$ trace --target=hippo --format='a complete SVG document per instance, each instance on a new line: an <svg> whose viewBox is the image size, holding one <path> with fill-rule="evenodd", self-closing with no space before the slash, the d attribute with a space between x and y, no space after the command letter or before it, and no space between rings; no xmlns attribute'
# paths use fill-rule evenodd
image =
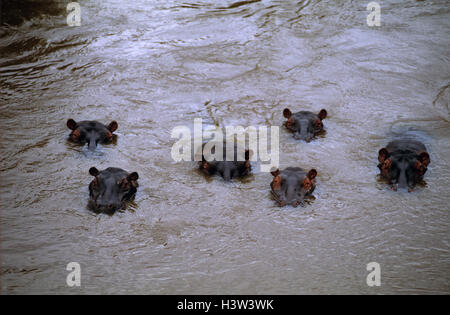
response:
<svg viewBox="0 0 450 315"><path fill-rule="evenodd" d="M322 120L327 117L327 111L323 108L318 114L308 111L300 111L293 114L290 109L286 108L283 111L283 116L288 119L285 123L286 128L293 132L293 137L299 140L303 140L309 143L313 138L324 130Z"/></svg>
<svg viewBox="0 0 450 315"><path fill-rule="evenodd" d="M68 119L67 123L67 127L72 131L68 139L76 143L83 144L87 143L90 150L94 150L99 142L102 143L111 143L113 139L113 132L118 129L118 124L116 121L112 121L108 126L96 121L82 121L77 123L72 119Z"/></svg>
<svg viewBox="0 0 450 315"><path fill-rule="evenodd" d="M238 178L243 177L249 174L251 170L251 166L250 159L252 154L252 150L245 150L244 155L244 160L242 161L238 160L237 155L238 146L234 143L234 158L228 162L226 159L226 142L223 142L223 161L218 161L214 159L213 161L207 161L204 154L202 152L202 161L198 162L200 171L207 175L211 176L216 174L221 176L225 181L230 181L234 178ZM211 151L214 155L216 144L213 144ZM203 144L202 148L204 149L206 144Z"/></svg>
<svg viewBox="0 0 450 315"><path fill-rule="evenodd" d="M124 209L127 201L133 200L137 191L138 183L137 181L139 177L138 173L136 172L129 173L123 169L111 167L101 171L94 167L89 169L89 174L95 177L92 181L89 186L90 197L88 207L95 212L99 213L101 212L111 214L118 210Z"/></svg>
<svg viewBox="0 0 450 315"><path fill-rule="evenodd" d="M408 191L412 192L417 184L422 180L425 173L430 162L430 157L424 144L420 141L408 139L398 139L389 143L386 147L379 150L378 160L379 160L378 168L380 169L380 174L391 186L392 190L397 191L398 187L403 188L408 187Z"/></svg>
<svg viewBox="0 0 450 315"><path fill-rule="evenodd" d="M289 167L281 171L278 169L270 172L274 177L270 185L271 187L271 192L274 198L280 207L290 204L294 207L296 207L304 202L304 198L312 194L316 185L315 179L317 175L317 171L313 168L308 172L299 167Z"/></svg>

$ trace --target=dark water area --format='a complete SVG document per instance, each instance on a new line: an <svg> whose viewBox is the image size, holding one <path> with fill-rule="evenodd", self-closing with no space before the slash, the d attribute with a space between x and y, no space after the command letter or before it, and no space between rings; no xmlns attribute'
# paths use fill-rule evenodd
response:
<svg viewBox="0 0 450 315"><path fill-rule="evenodd" d="M66 6L71 1L67 0L54 1L56 0L2 0L0 3L0 25L18 25L33 18L38 18L43 15L55 16L64 14L66 11Z"/></svg>
<svg viewBox="0 0 450 315"><path fill-rule="evenodd" d="M381 27L368 27L366 1L196 1L81 1L81 26L67 26L65 1L3 1L0 31L0 288L2 294L36 293L215 294L450 294L450 217L449 213L450 97L450 6L448 1L381 1ZM217 126L282 126L284 107L294 110L329 111L324 123L326 134L309 143L295 140L285 128L280 127L280 167L297 166L318 171L315 197L302 207L277 207L270 195L271 173L261 172L255 161L251 177L230 183L202 176L193 162L175 162L171 157L171 130L177 126L193 127L195 117ZM378 150L401 134L424 142L432 159L424 183L413 192L393 191L377 177ZM101 169L113 166L140 173L138 195L126 210L111 216L88 211L89 167ZM99 146L95 152L67 141L68 132L66 119L118 121L117 142ZM82 284L78 289L66 286L66 265L71 262L81 263ZM378 262L382 271L380 288L366 285L367 263Z"/></svg>

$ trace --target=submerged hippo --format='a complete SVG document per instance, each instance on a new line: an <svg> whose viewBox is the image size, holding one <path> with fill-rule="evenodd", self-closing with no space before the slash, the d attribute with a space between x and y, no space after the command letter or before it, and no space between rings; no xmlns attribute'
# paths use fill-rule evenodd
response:
<svg viewBox="0 0 450 315"><path fill-rule="evenodd" d="M89 171L90 175L95 177L89 185L90 197L88 206L95 212L104 212L112 215L117 210L124 209L127 201L133 200L137 191L138 183L137 181L139 177L137 172L129 173L119 168L108 168L102 171L100 171L93 166Z"/></svg>
<svg viewBox="0 0 450 315"><path fill-rule="evenodd" d="M77 123L72 119L67 120L67 127L72 131L69 137L70 140L76 143L83 144L88 143L88 147L90 150L94 150L98 143L108 143L112 142L113 138L113 132L118 129L118 124L116 121L112 121L108 126L96 121L82 121Z"/></svg>
<svg viewBox="0 0 450 315"><path fill-rule="evenodd" d="M237 144L234 145L234 156L229 160L226 159L226 144L224 141L223 146L223 157L222 161L218 161L215 159L211 161L207 161L203 152L202 155L202 161L199 161L199 169L207 175L213 175L217 174L221 176L225 181L229 181L234 178L243 177L249 174L251 170L251 166L250 159L252 154L251 150L245 150L243 158L238 159ZM214 154L216 146L214 143L212 146L211 153ZM205 144L203 144L202 148L205 149Z"/></svg>
<svg viewBox="0 0 450 315"><path fill-rule="evenodd" d="M283 116L288 119L285 123L286 128L293 132L293 137L296 139L303 140L309 142L317 135L323 131L323 125L322 120L327 117L327 111L323 108L317 115L309 111L303 111L292 113L290 109L286 108L283 112Z"/></svg>
<svg viewBox="0 0 450 315"><path fill-rule="evenodd" d="M311 169L307 174L302 168L296 167L289 167L281 171L278 169L271 172L274 177L270 185L272 194L279 206L285 206L286 204L290 204L295 207L296 207L303 202L305 197L312 194L316 186L315 179L317 175L317 170Z"/></svg>
<svg viewBox="0 0 450 315"><path fill-rule="evenodd" d="M430 162L430 157L424 144L416 140L404 139L391 141L385 148L380 149L378 159L380 163L378 166L380 173L383 178L387 179L393 190L396 191L398 187L404 188L408 187L408 191L412 192L417 183L421 181L425 173Z"/></svg>

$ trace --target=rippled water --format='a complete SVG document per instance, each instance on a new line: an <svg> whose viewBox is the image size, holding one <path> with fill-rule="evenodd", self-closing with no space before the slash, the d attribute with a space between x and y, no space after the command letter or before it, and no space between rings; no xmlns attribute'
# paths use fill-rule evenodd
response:
<svg viewBox="0 0 450 315"><path fill-rule="evenodd" d="M65 15L37 15L17 26L0 27L0 113L1 293L28 293L297 294L374 293L450 293L449 215L450 95L450 6L448 1L382 1L381 27L372 28L366 25L366 3L358 1L207 1L192 3L174 0L160 1L82 1L82 26L67 27ZM201 118L208 124L254 126L282 125L284 107L317 111L325 107L330 115L324 122L327 134L308 144L294 140L284 128L280 129L281 166L315 167L319 171L315 200L303 207L278 208L269 196L271 174L260 172L256 162L251 178L226 184L219 178L208 179L199 174L194 163L175 163L171 158L171 129L180 125L192 126L194 118ZM427 184L413 193L393 192L377 178L377 151L398 134L409 134L425 142L432 160L425 178ZM140 185L135 202L124 212L112 216L95 214L86 209L91 165L100 169L115 166L140 173ZM117 143L103 146L93 153L67 141L66 119L96 119L106 123L114 119L119 123ZM382 266L381 287L371 288L366 285L366 265L374 260ZM82 269L82 287L66 287L67 263L80 262Z"/></svg>

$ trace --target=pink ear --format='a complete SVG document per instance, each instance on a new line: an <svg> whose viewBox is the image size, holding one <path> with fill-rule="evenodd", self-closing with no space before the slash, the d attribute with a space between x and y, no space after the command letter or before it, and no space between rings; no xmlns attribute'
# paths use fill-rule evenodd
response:
<svg viewBox="0 0 450 315"><path fill-rule="evenodd" d="M385 148L383 148L379 150L379 154L378 159L380 163L382 163L389 157L389 153L387 149Z"/></svg>
<svg viewBox="0 0 450 315"><path fill-rule="evenodd" d="M110 130L110 132L115 132L113 131L117 130L118 126L118 123L115 121L112 121L108 126L108 130Z"/></svg>
<svg viewBox="0 0 450 315"><path fill-rule="evenodd" d="M286 108L283 110L283 116L288 119L292 116L292 111L291 113L290 109Z"/></svg>
<svg viewBox="0 0 450 315"><path fill-rule="evenodd" d="M99 173L98 169L94 167L91 167L89 170L90 175L95 176L97 176Z"/></svg>
<svg viewBox="0 0 450 315"><path fill-rule="evenodd" d="M327 111L324 109L323 109L319 112L318 116L320 120L322 120L326 118L327 116Z"/></svg>
<svg viewBox="0 0 450 315"><path fill-rule="evenodd" d="M131 173L130 175L128 175L127 179L131 181L135 181L139 179L139 176L137 172L135 172Z"/></svg>
<svg viewBox="0 0 450 315"><path fill-rule="evenodd" d="M279 175L280 173L279 169L277 169L272 171L271 170L271 174L275 177Z"/></svg>
<svg viewBox="0 0 450 315"><path fill-rule="evenodd" d="M317 171L315 169L311 169L308 173L307 177L312 180L313 179L317 176Z"/></svg>
<svg viewBox="0 0 450 315"><path fill-rule="evenodd" d="M77 127L77 123L72 119L68 119L67 123L67 127L72 130L75 130Z"/></svg>

